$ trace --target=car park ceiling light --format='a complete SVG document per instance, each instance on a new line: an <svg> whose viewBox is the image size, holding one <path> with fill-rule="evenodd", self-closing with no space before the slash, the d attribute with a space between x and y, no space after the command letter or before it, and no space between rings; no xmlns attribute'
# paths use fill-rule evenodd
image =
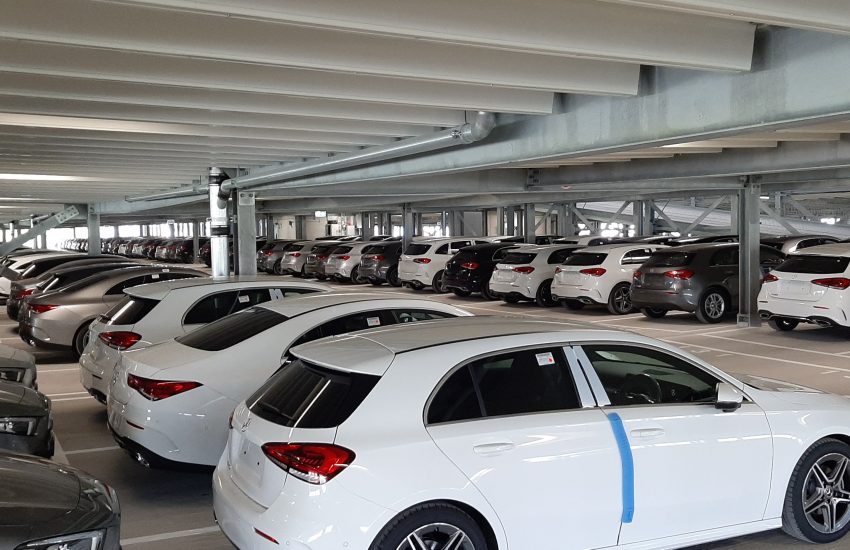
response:
<svg viewBox="0 0 850 550"><path fill-rule="evenodd" d="M31 174L0 173L0 180L27 181L88 181L92 178L87 178L75 176L53 175ZM14 200L21 200L19 197Z"/></svg>

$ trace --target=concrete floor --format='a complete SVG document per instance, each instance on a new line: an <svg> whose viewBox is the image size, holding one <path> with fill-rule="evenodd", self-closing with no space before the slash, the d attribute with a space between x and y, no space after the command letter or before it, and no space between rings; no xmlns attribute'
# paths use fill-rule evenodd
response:
<svg viewBox="0 0 850 550"><path fill-rule="evenodd" d="M146 469L135 463L115 445L106 427L105 408L84 392L79 382L78 367L69 354L55 352L35 351L39 367L38 377L40 389L51 397L55 413L57 452L55 459L83 469L104 480L118 490L123 510L122 545L127 550L201 549L212 550L232 548L215 526L212 515L210 479L208 472L176 472ZM447 301L481 315L505 315L547 319L581 320L607 327L634 331L674 344L731 373L750 373L786 380L850 397L850 334L837 330L802 327L790 333L778 333L769 328L739 329L731 321L715 325L701 325L691 314L673 313L662 319L646 319L640 313L619 317L609 315L604 308L589 308L576 312L562 308L542 309L530 304L510 304L484 301L476 297L466 298L382 287L380 291ZM809 548L779 532L763 534L695 547L700 550L718 549L755 550ZM0 313L0 342L33 351L16 336L16 324ZM850 550L850 538L822 548L830 550ZM341 290L359 288L348 285L337 285Z"/></svg>

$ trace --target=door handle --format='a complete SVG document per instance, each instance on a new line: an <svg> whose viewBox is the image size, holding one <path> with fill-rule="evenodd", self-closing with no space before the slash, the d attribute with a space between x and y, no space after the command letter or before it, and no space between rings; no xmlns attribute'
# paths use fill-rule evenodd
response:
<svg viewBox="0 0 850 550"><path fill-rule="evenodd" d="M665 430L661 428L648 428L644 429L636 429L631 431L630 435L637 439L653 439L661 437L665 435Z"/></svg>
<svg viewBox="0 0 850 550"><path fill-rule="evenodd" d="M514 449L515 447L514 443L510 442L501 442L497 443L481 444L473 447L474 452L479 455L497 455Z"/></svg>

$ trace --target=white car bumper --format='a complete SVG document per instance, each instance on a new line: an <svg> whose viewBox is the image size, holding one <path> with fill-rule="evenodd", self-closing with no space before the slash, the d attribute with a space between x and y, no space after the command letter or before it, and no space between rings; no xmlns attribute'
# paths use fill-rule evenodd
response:
<svg viewBox="0 0 850 550"><path fill-rule="evenodd" d="M805 322L824 325L834 325L846 327L850 327L850 300L842 296L833 296L836 293L849 291L831 290L826 294L833 299L823 299L816 301L797 300L773 297L762 291L758 298L758 308L760 316L765 319L772 317L782 317L796 319Z"/></svg>

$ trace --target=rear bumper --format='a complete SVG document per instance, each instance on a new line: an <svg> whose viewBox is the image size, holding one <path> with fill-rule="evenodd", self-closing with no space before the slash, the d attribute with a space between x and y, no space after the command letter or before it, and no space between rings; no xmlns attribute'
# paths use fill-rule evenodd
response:
<svg viewBox="0 0 850 550"><path fill-rule="evenodd" d="M553 299L558 300L564 299L575 300L585 304L603 304L607 303L607 296L603 296L598 288L589 288L573 285L558 284L557 282L553 282L551 289Z"/></svg>
<svg viewBox="0 0 850 550"><path fill-rule="evenodd" d="M106 404L106 395L108 387L108 383L111 378L114 367L108 369L103 366L98 364L91 360L88 354L83 354L80 359L80 377L81 385L96 399Z"/></svg>
<svg viewBox="0 0 850 550"><path fill-rule="evenodd" d="M456 289L471 292L480 292L487 281L484 276L465 273L460 273L456 275L444 275L444 286L449 289Z"/></svg>
<svg viewBox="0 0 850 550"><path fill-rule="evenodd" d="M631 302L635 308L653 308L669 310L678 310L690 312L696 311L699 297L690 289L677 292L668 290L651 290L632 287L631 294Z"/></svg>
<svg viewBox="0 0 850 550"><path fill-rule="evenodd" d="M58 343L50 340L49 336L45 332L39 328L31 325L22 323L19 327L19 335L24 342L33 347L51 350L59 350L66 351L72 349L71 344Z"/></svg>
<svg viewBox="0 0 850 550"><path fill-rule="evenodd" d="M492 293L498 296L505 296L512 295L521 299L525 299L530 300L535 298L534 293L529 285L520 280L512 282L499 282L491 280L489 283L489 288Z"/></svg>
<svg viewBox="0 0 850 550"><path fill-rule="evenodd" d="M800 322L825 326L837 326L850 327L850 319L848 319L848 313L841 304L834 301L824 301L810 302L798 300L776 299L760 295L758 303L759 314L762 319L767 320L776 317L796 320Z"/></svg>

